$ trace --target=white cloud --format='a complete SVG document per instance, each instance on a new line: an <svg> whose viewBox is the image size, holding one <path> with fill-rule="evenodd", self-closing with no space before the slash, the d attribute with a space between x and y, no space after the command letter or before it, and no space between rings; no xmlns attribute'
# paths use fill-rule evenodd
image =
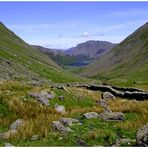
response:
<svg viewBox="0 0 148 148"><path fill-rule="evenodd" d="M131 21L123 23L108 25L110 24L106 24L103 26L98 25L100 24L86 24L84 25L79 23L83 23L81 22L75 22L69 21L57 24L38 24L18 25L20 24L12 25L8 25L14 28L12 29L20 29L16 31L20 32L19 36L23 38L26 41L31 44L44 46L51 45L53 49L54 48L66 49L75 46L79 43L84 42L88 40L102 40L117 43L121 41L142 25L148 21L145 19L140 19L142 20ZM39 36L34 33L35 32L39 32ZM29 33L25 33L29 31L30 31ZM30 32L34 32L32 34Z"/></svg>
<svg viewBox="0 0 148 148"><path fill-rule="evenodd" d="M84 37L88 37L89 36L88 32L85 32L81 35Z"/></svg>
<svg viewBox="0 0 148 148"><path fill-rule="evenodd" d="M111 35L115 36L114 35L126 34L127 36L130 35L126 33L131 33L139 27L143 25L147 20L143 19L145 20L140 20L127 22L119 24L115 24L109 25L107 24L103 26L96 25L94 26L89 26L88 29L90 31L85 31L82 33L75 35L72 36L72 38L87 38L89 39L106 37ZM107 39L106 40L107 42Z"/></svg>

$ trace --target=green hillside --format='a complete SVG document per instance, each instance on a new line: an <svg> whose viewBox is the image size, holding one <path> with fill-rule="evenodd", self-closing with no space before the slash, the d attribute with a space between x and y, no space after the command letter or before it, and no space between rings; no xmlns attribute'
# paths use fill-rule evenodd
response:
<svg viewBox="0 0 148 148"><path fill-rule="evenodd" d="M118 80L122 82L127 81L132 81L130 82L138 81L138 83L148 83L148 23L147 23L141 27L119 44L94 63L90 65L84 69L80 72L80 75L90 77L96 78L100 78L105 80L116 81Z"/></svg>
<svg viewBox="0 0 148 148"><path fill-rule="evenodd" d="M13 80L11 79L18 80L24 80L45 81L45 78L54 82L59 82L80 81L84 81L85 79L79 77L66 72L58 65L53 61L54 60L49 59L49 56L45 54L38 50L37 50L26 43L1 23L0 24L0 74L0 79L5 80Z"/></svg>
<svg viewBox="0 0 148 148"><path fill-rule="evenodd" d="M49 58L48 54L46 55L42 52L30 46L8 29L2 24L0 24L0 147L5 146L52 146L93 146L97 147L108 146L143 146L138 139L139 131L142 127L148 123L148 114L147 110L148 106L148 101L146 97L148 93L143 90L128 88L117 87L114 90L112 86L92 85L92 83L97 84L101 84L100 81L84 78L70 73L64 70ZM136 40L128 38L126 42L130 40L129 45L132 43L134 49L139 51L138 56L134 51L134 57L137 57L137 64L135 65L136 60L128 59L129 64L125 66L126 59L120 65L116 64L116 66L110 69L110 73L107 71L109 63L106 67L102 68L102 73L104 76L113 77L117 73L119 74L127 69L126 77L131 79L131 75L136 78L139 77L147 82L145 73L147 72L147 51L147 34L142 33L140 39L135 36ZM115 48L109 54L114 59L115 52L119 61L121 54L128 56L131 55L132 48L128 55L121 51L118 51L120 46L126 46L124 42ZM69 85L63 85L68 82L82 82L84 83L83 87L75 83L69 83ZM23 83L25 82L33 82L35 84L40 83L44 85L32 85L33 83ZM132 94L132 97L125 96L128 89L128 94ZM141 94L139 98L135 97L135 93ZM124 98L120 98L118 94L124 94ZM143 131L142 137L145 141L147 135L143 135ZM111 60L115 63L109 65L112 66L117 62L116 60ZM141 96L145 97L145 101L141 99ZM102 87L98 90L94 87L98 87ZM133 69L128 70L128 66ZM89 70L93 70L91 66ZM86 85L89 81L90 85ZM113 92L117 92L114 96ZM105 75L103 72L106 70ZM137 92L134 90L140 90Z"/></svg>

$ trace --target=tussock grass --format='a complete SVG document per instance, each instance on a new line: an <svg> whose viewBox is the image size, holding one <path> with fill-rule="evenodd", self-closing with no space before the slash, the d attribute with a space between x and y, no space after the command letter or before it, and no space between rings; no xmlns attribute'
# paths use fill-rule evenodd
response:
<svg viewBox="0 0 148 148"><path fill-rule="evenodd" d="M81 139L85 140L88 146L97 145L106 145L108 146L115 142L116 139L120 137L125 137L135 139L137 129L145 125L148 121L148 114L147 109L148 105L148 101L136 101L118 98L109 101L109 106L112 111L117 112L122 112L126 115L126 120L120 123L116 122L106 122L100 119L95 119L87 120L82 117L83 113L94 111L100 113L104 110L102 107L97 105L96 102L100 100L101 96L101 92L88 90L81 88L67 88L68 92L58 89L53 89L53 92L56 94L54 100L49 100L50 106L48 107L40 104L33 98L28 96L28 92L39 92L43 90L50 90L50 87L46 86L39 87L39 86L34 87L24 84L17 82L3 82L3 84L0 84L0 106L2 107L0 110L0 131L8 131L10 124L20 117L22 119L26 122L18 129L18 133L7 141L0 142L0 146L5 142L9 142L17 146L79 146L78 141ZM58 120L62 117L70 117L79 119L84 125L76 125L71 127L74 131L74 133L68 134L63 137L60 133L56 132L51 129L51 121ZM57 102L60 105L64 105L66 109L66 114L62 115L55 112L54 106ZM39 135L39 140L35 141L31 141L31 137L36 134ZM59 96L64 96L65 100L63 101L59 100ZM58 139L62 136L62 140Z"/></svg>

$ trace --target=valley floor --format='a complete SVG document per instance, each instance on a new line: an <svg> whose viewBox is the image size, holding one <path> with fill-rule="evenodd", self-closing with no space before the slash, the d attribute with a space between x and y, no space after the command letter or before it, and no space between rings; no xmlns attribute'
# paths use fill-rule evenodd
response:
<svg viewBox="0 0 148 148"><path fill-rule="evenodd" d="M148 100L139 101L135 100L131 100L125 99L118 97L114 100L109 100L109 108L114 112L122 112L125 116L125 121L119 122L113 122L105 121L99 118L89 119L84 118L82 114L89 112L94 112L101 113L104 109L97 103L101 98L102 91L96 91L88 90L84 88L70 87L66 87L63 89L52 88L52 92L54 93L55 97L49 101L50 106L42 105L32 97L28 95L30 92L37 93L43 91L51 91L51 86L46 85L44 86L33 86L14 81L0 82L0 133L8 131L11 124L18 119L23 119L24 123L23 125L19 127L17 133L9 137L0 140L0 146L4 146L5 143L10 143L16 146L111 146L121 142L118 140L126 139L120 146L136 146L136 134L138 129L145 125L148 121ZM79 120L81 124L74 124L70 126L73 132L67 133L62 133L53 129L51 125L52 121L57 121L63 117L74 118ZM56 104L64 106L66 111L64 115L56 112L54 107ZM37 135L37 139L32 140L32 135Z"/></svg>

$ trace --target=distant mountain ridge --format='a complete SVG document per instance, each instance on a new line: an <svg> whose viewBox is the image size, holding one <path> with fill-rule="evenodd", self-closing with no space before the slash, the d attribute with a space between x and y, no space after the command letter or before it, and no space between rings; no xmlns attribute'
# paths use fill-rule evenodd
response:
<svg viewBox="0 0 148 148"><path fill-rule="evenodd" d="M65 66L73 66L78 67L85 66L96 60L98 58L99 58L105 53L114 47L116 44L111 43L106 41L95 41L91 40L83 43L78 44L76 47L73 47L66 50L54 49L46 48L41 46L33 45L32 46L39 50L40 50L48 54L50 58L51 58L60 65L64 67Z"/></svg>
<svg viewBox="0 0 148 148"><path fill-rule="evenodd" d="M104 53L113 48L116 44L110 43L112 42L102 41L98 41L91 40L87 41L83 43L78 44L76 47L72 47L72 48L66 50L65 52L70 55L84 55L89 57L90 58L95 59L101 57Z"/></svg>

